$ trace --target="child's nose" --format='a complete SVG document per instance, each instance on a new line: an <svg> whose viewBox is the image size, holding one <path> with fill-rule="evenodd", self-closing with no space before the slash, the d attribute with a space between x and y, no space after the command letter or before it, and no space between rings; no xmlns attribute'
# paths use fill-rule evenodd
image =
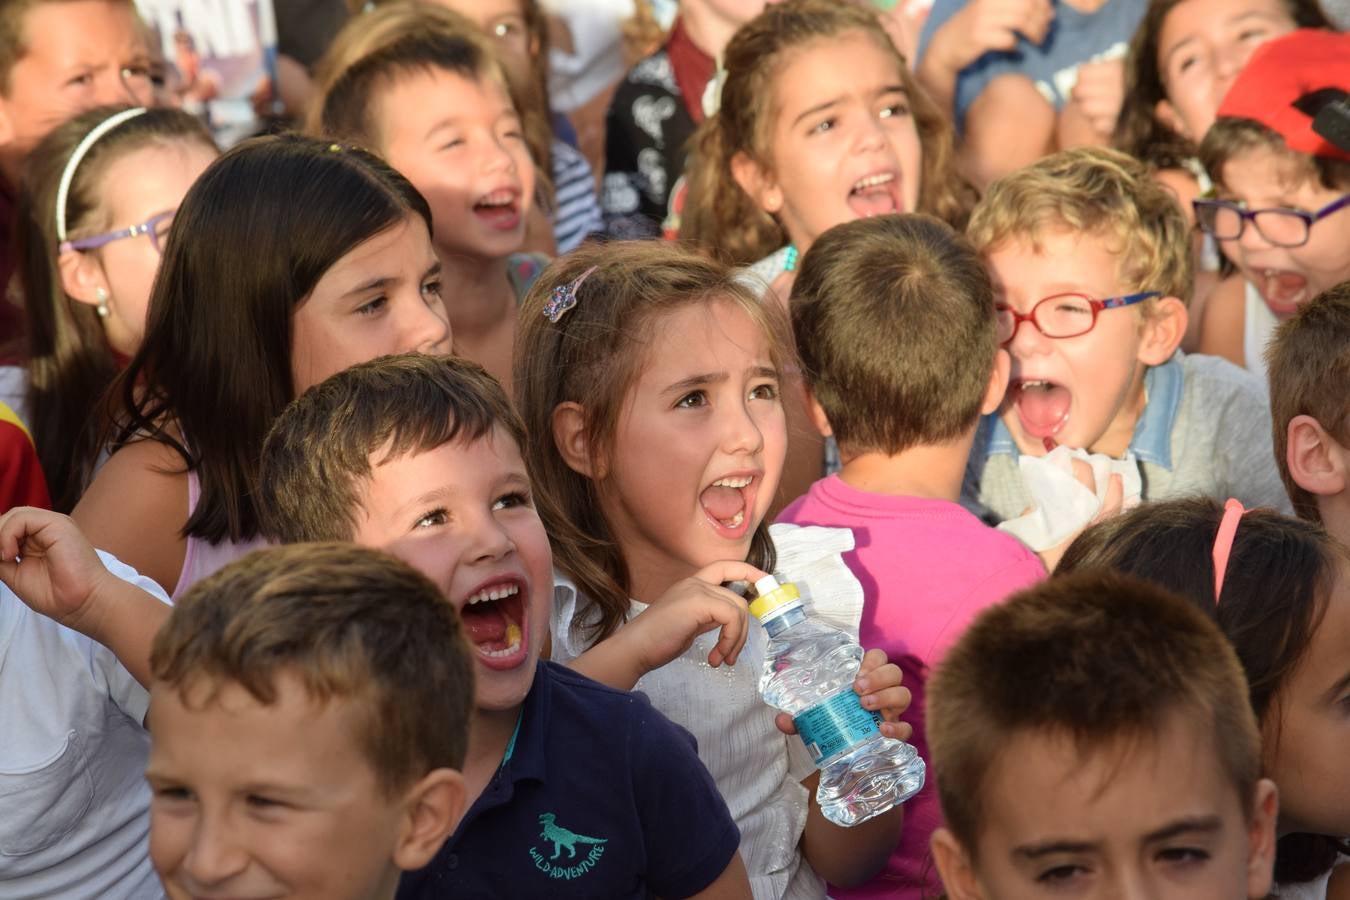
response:
<svg viewBox="0 0 1350 900"><path fill-rule="evenodd" d="M724 417L723 448L727 453L756 453L763 448L764 441L763 434L758 424L744 404L739 404L725 409Z"/></svg>
<svg viewBox="0 0 1350 900"><path fill-rule="evenodd" d="M206 888L222 886L231 878L244 871L248 864L248 852L236 838L230 825L222 815L204 815L195 829L189 850L183 861L183 870L196 886Z"/></svg>
<svg viewBox="0 0 1350 900"><path fill-rule="evenodd" d="M493 513L489 511L470 522L468 526L470 530L469 557L473 562L491 561L501 559L513 553L515 549L514 541L506 529Z"/></svg>
<svg viewBox="0 0 1350 900"><path fill-rule="evenodd" d="M448 320L448 313L442 299L436 298L420 305L410 316L406 339L402 341L404 351L413 350L424 353L449 353L451 348L452 332Z"/></svg>

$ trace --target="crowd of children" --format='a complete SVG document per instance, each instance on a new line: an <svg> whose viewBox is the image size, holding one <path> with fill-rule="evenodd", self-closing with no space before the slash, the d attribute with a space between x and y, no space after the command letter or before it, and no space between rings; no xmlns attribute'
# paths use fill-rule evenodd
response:
<svg viewBox="0 0 1350 900"><path fill-rule="evenodd" d="M664 5L634 0L626 74L609 83L603 127L553 107L560 48L587 47L568 0L388 0L355 7L303 73L294 127L221 148L196 117L170 104L135 0L9 0L0 6L0 771L0 898L679 898L776 900L1072 897L1350 898L1350 44L1318 0L678 0L667 32L646 43ZM864 651L850 687L883 736L912 743L928 781L911 799L850 828L826 816L798 723L759 696L769 641L747 602L765 575L802 584L810 613L841 626Z"/></svg>

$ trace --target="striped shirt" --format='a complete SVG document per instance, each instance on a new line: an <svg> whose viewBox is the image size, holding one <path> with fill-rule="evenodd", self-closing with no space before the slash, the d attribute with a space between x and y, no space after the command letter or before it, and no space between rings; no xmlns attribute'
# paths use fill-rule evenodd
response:
<svg viewBox="0 0 1350 900"><path fill-rule="evenodd" d="M555 138L552 144L553 165L552 170L556 196L553 214L555 244L559 255L567 253L581 244L588 235L604 230L592 169L583 155L570 145Z"/></svg>

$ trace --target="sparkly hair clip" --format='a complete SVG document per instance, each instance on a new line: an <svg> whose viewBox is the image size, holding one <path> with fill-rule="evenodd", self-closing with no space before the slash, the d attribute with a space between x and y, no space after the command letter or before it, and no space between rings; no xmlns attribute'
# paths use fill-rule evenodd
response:
<svg viewBox="0 0 1350 900"><path fill-rule="evenodd" d="M577 292L588 276L596 270L597 266L592 266L570 283L554 288L549 299L544 306L544 316L552 323L557 323L563 315L577 305Z"/></svg>

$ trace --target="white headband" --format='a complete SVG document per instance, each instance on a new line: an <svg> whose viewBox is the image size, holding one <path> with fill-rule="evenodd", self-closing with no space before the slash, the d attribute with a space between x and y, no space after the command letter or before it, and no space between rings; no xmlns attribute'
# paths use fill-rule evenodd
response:
<svg viewBox="0 0 1350 900"><path fill-rule="evenodd" d="M94 144L110 131L127 121L148 112L146 108L138 107L121 111L112 115L96 126L81 140L67 161L60 180L56 200L56 229L58 242L64 242L68 239L66 216L69 189L80 163Z"/></svg>

